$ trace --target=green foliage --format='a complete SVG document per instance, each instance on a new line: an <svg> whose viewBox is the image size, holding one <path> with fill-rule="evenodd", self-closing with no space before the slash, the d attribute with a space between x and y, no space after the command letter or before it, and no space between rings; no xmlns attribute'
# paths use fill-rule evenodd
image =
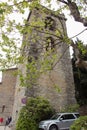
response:
<svg viewBox="0 0 87 130"><path fill-rule="evenodd" d="M26 107L23 107L20 112L19 118L17 123L16 130L35 130L37 125L36 126L36 122L32 119L30 118L32 118L30 113L29 115L28 109L27 111Z"/></svg>
<svg viewBox="0 0 87 130"><path fill-rule="evenodd" d="M29 98L27 101L27 102L26 106L23 107L20 112L18 120L16 127L16 130L27 130L25 129L30 130L38 130L38 123L42 120L50 118L54 113L54 110L47 100L43 98L39 97L35 98Z"/></svg>
<svg viewBox="0 0 87 130"><path fill-rule="evenodd" d="M79 49L82 56L83 56L87 55L87 46L82 44L84 43L81 41L82 40L77 39L76 43Z"/></svg>
<svg viewBox="0 0 87 130"><path fill-rule="evenodd" d="M67 105L64 109L63 108L61 112L67 112L65 111L70 112L77 112L79 107L79 105L77 104L73 105L71 105L67 107Z"/></svg>
<svg viewBox="0 0 87 130"><path fill-rule="evenodd" d="M71 127L71 129L69 130L87 130L87 116L82 116L80 117L75 121Z"/></svg>
<svg viewBox="0 0 87 130"><path fill-rule="evenodd" d="M87 70L84 68L80 68L76 67L75 60L76 62L76 58L74 53L73 55L72 63L73 65L73 71L74 75L75 89L75 93L77 101L79 105L83 105L87 104L87 86L86 88L87 84ZM77 39L76 45L77 43L80 52L80 56L82 60L87 60L87 46L85 45L83 45L82 41L81 41Z"/></svg>

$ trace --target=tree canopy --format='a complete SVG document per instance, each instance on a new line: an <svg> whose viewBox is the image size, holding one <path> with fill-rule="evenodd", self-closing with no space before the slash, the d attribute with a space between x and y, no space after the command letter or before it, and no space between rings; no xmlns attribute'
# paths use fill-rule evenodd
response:
<svg viewBox="0 0 87 130"><path fill-rule="evenodd" d="M22 58L20 56L20 45L22 41L22 37L25 32L26 32L27 28L26 26L27 18L24 17L26 13L27 15L29 14L25 12L29 12L35 7L39 5L37 4L42 4L44 3L44 5L48 5L48 8L52 8L51 7L53 3L51 0L43 0L6 0L3 2L2 0L0 3L0 38L0 51L1 49L0 56L0 66L1 68L5 68L13 66L21 61ZM87 11L86 9L87 3L85 0L55 0L57 3L58 7L58 11L59 13L63 11L62 10L66 9L70 11L70 15L72 15L75 21L81 22L86 28L87 24L87 19L86 15ZM16 16L18 15L18 17L16 20Z"/></svg>

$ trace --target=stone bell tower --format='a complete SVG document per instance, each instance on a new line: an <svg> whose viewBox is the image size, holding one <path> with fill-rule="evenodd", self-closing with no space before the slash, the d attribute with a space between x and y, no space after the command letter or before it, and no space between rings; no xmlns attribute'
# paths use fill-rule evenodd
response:
<svg viewBox="0 0 87 130"><path fill-rule="evenodd" d="M18 81L16 86L15 99L14 105L13 116L17 114L15 113L18 112L23 104L21 103L21 99L26 96L31 97L35 97L40 96L44 97L50 101L50 102L56 110L57 111L61 111L63 108L72 104L72 105L76 103L75 96L74 82L73 77L72 68L69 50L68 45L62 38L67 35L66 26L65 21L66 23L66 19L62 13L61 16L58 12L52 11L42 6L37 7L39 8L35 8L31 11L27 20L27 24L26 24L28 32L24 34L23 43L27 43L23 46L22 55L26 58L25 62L21 65L19 65L19 69L21 70L23 75L27 75L27 73L29 77L29 81L27 78L26 85L27 83L27 88L21 87L20 86L19 76ZM32 75L33 71L31 72L29 66L26 70L26 64L30 65L33 61L33 58L36 62L37 70L40 70L39 76L33 80L33 76ZM47 64L46 68L45 66L45 61ZM35 74L38 75L38 72L37 74L35 70Z"/></svg>
<svg viewBox="0 0 87 130"><path fill-rule="evenodd" d="M32 56L35 58L38 63L38 69L40 68L41 70L41 64L39 64L39 60L40 62L41 60L43 65L45 61L45 55L47 56L48 68L47 71L45 68L46 73L42 73L37 80L37 83L32 85L32 88L28 89L27 93L26 93L29 97L34 96L34 97L38 96L42 96L46 98L47 98L57 111L59 111L66 106L68 106L71 104L75 104L76 102L75 97L74 82L73 78L72 67L71 63L70 54L67 42L64 41L60 39L67 35L66 24L65 25L66 19L62 13L61 15L54 11L52 11L48 9L41 6L39 7L34 9L29 16L28 21L28 23L31 27L32 25L32 33L29 35L27 35L27 43L29 43L29 45L27 44L24 51L25 53L25 55ZM35 27L33 24L35 21ZM32 62L30 61L30 59L28 63ZM50 70L49 72L48 70L49 68ZM50 57L49 55L50 52ZM51 65L52 63L52 67Z"/></svg>

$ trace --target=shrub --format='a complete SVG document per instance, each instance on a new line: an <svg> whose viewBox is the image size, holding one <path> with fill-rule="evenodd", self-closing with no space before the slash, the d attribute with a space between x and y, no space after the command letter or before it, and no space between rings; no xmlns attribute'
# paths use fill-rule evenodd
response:
<svg viewBox="0 0 87 130"><path fill-rule="evenodd" d="M71 127L71 129L69 130L87 130L87 116L82 116L80 117L75 121Z"/></svg>
<svg viewBox="0 0 87 130"><path fill-rule="evenodd" d="M50 118L54 113L55 112L51 105L50 104L46 99L39 97L35 98L29 98L27 102L26 106L23 107L20 112L16 127L16 130L37 130L38 128L38 123L42 120Z"/></svg>

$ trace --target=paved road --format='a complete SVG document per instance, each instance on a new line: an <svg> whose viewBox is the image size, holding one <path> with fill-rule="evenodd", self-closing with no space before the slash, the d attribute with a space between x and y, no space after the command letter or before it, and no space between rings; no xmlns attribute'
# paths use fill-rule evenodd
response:
<svg viewBox="0 0 87 130"><path fill-rule="evenodd" d="M8 126L4 127L6 126L0 126L0 130L11 130Z"/></svg>

